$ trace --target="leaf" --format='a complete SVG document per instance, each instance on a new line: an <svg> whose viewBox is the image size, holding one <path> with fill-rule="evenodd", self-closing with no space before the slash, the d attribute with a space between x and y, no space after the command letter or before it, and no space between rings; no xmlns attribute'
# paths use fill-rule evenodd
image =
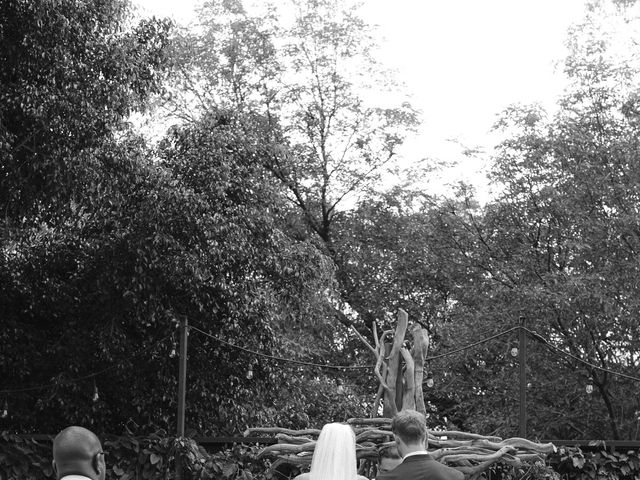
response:
<svg viewBox="0 0 640 480"><path fill-rule="evenodd" d="M232 464L227 464L223 469L223 478L231 478L237 473L238 469L238 465L234 464L236 463L230 463Z"/></svg>
<svg viewBox="0 0 640 480"><path fill-rule="evenodd" d="M572 459L573 466L576 468L581 469L584 467L585 463L585 459L582 457L575 457L575 455Z"/></svg>

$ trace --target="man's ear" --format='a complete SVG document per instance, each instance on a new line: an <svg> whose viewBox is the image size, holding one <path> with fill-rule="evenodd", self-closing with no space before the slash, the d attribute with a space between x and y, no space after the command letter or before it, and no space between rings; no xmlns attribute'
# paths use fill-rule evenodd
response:
<svg viewBox="0 0 640 480"><path fill-rule="evenodd" d="M52 460L52 467L54 474L55 478L58 478L58 474L57 467L55 460Z"/></svg>
<svg viewBox="0 0 640 480"><path fill-rule="evenodd" d="M103 467L102 463L100 459L101 454L95 454L93 458L92 464L93 468L98 475L99 477L101 473L103 468Z"/></svg>

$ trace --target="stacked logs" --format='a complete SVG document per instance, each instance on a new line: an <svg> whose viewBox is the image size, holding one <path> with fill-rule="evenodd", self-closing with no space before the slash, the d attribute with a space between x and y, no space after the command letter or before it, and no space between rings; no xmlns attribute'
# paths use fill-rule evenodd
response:
<svg viewBox="0 0 640 480"><path fill-rule="evenodd" d="M552 443L543 444L537 443L521 438L502 439L494 436L486 436L465 432L428 430L428 451L437 460L462 471L467 479L475 479L492 464L498 461L517 467L538 462L544 462L546 455L556 450ZM265 435L275 436L279 442L263 449L260 456L274 458L272 469L283 463L309 467L320 429L293 430L274 427L272 428L249 428L244 436ZM359 460L370 460L377 462L379 449L395 444L391 430L391 418L370 418L368 419L351 419L347 422L352 425L356 434L356 455Z"/></svg>

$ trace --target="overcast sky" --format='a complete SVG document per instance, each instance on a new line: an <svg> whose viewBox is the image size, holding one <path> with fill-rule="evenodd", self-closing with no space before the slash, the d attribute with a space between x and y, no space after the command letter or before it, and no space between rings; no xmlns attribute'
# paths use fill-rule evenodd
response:
<svg viewBox="0 0 640 480"><path fill-rule="evenodd" d="M368 22L379 26L382 61L397 72L397 76L405 85L413 106L423 112L423 123L418 134L407 142L403 153L407 162L427 157L448 161L462 161L462 167L443 172L443 181L473 180L487 163L479 160L464 159L461 153L463 147L482 147L488 151L496 139L488 133L498 113L511 103L539 102L546 106L552 106L563 87L563 78L559 64L564 56L564 43L568 26L580 20L584 12L585 0L460 0L456 1L414 0L365 0L362 12ZM146 13L172 17L183 24L195 18L194 9L199 0L134 0ZM457 139L462 145L450 140Z"/></svg>

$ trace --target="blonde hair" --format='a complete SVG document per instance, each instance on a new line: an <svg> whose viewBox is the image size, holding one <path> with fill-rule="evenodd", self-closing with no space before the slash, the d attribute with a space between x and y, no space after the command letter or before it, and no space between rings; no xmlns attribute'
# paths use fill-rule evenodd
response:
<svg viewBox="0 0 640 480"><path fill-rule="evenodd" d="M355 443L355 435L353 429L348 425L337 423L330 423L323 427L315 447L312 459L310 474L310 480L357 480L357 473Z"/></svg>

